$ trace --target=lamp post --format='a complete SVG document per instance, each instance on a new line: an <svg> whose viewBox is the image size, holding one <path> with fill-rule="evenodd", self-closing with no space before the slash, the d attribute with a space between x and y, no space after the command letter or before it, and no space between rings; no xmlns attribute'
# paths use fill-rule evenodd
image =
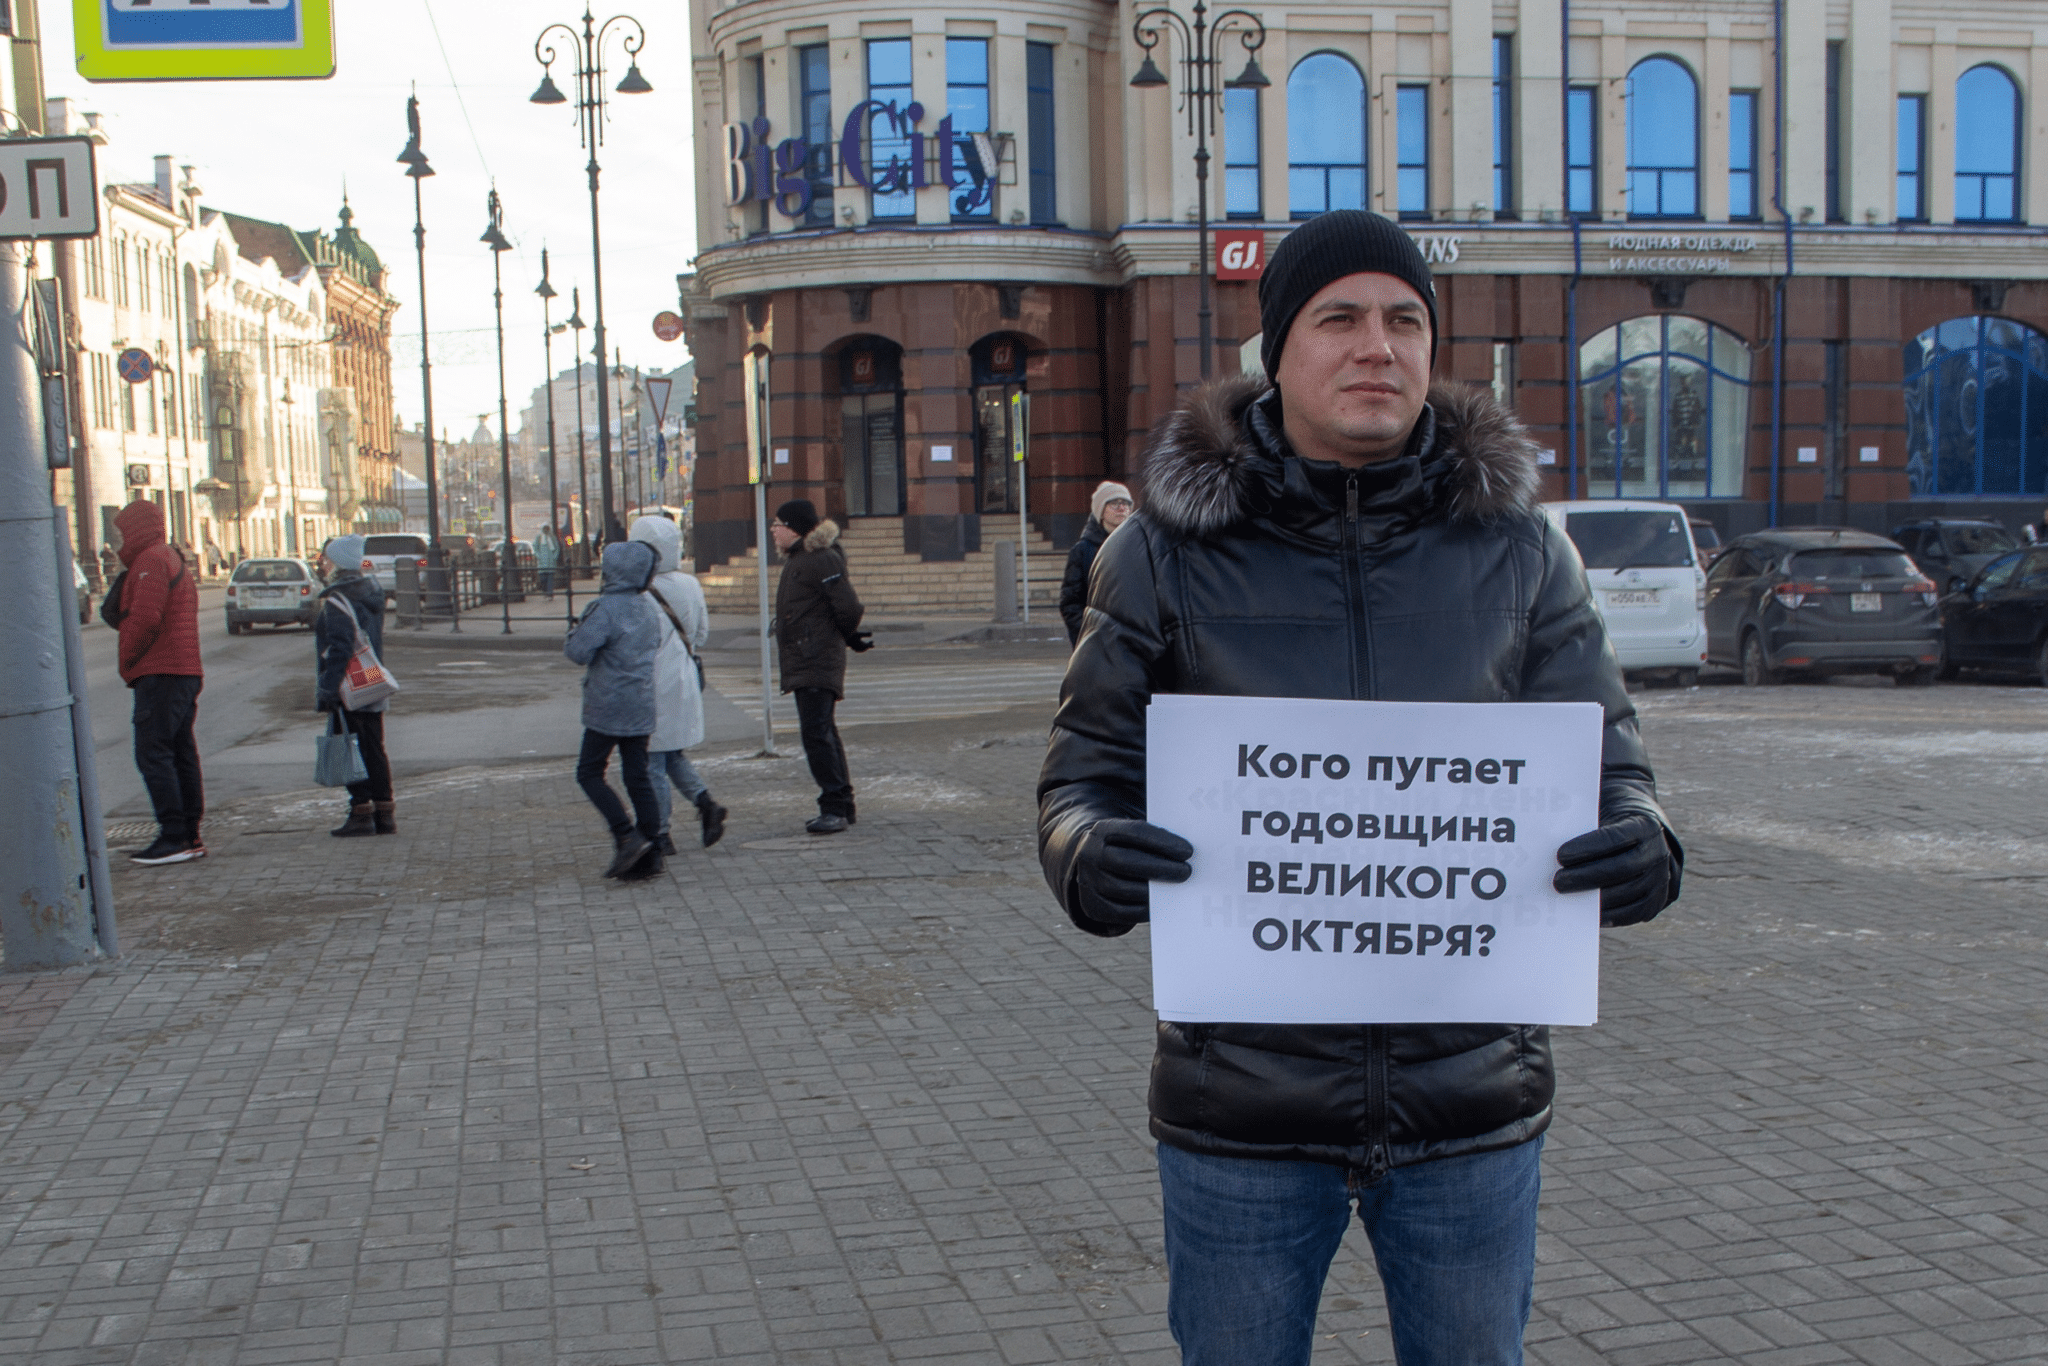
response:
<svg viewBox="0 0 2048 1366"><path fill-rule="evenodd" d="M552 336L567 326L551 324L551 302L559 294L552 288L549 277L549 255L545 246L541 252L543 272L541 281L534 292L542 299L544 320L543 334L549 499L548 524L550 537L555 540L557 561L563 574L567 600L566 617L572 625L575 618L573 602L573 569L559 520L559 499L556 448L557 437L554 404L554 373L552 365Z"/></svg>
<svg viewBox="0 0 2048 1366"><path fill-rule="evenodd" d="M499 435L502 507L501 520L503 535L499 557L498 586L502 612L503 634L511 634L509 608L513 587L519 580L514 534L509 456L509 433L506 386L503 316L502 255L513 248L502 232L502 203L494 185L487 195L488 225L479 240L488 246L492 254L494 277L494 307L497 359Z"/></svg>
<svg viewBox="0 0 2048 1366"><path fill-rule="evenodd" d="M580 316L580 289L572 287L572 315L566 324L575 334L576 376L577 446L579 486L579 517L581 521L578 538L579 553L586 549L589 524L589 497L586 449L586 428L583 399L582 372L583 357L581 334L586 325Z"/></svg>
<svg viewBox="0 0 2048 1366"><path fill-rule="evenodd" d="M544 66L543 80L529 101L545 106L566 103L568 99L551 80L551 66L558 52L547 40L558 29L568 40L577 95L575 100L580 143L588 152L586 171L590 199L594 306L594 352L597 362L598 436L605 536L609 536L615 520L609 422L604 371L605 330L602 291L598 148L602 145L607 96L604 86L604 47L614 25L620 25L621 45L630 67L615 89L620 94L648 93L653 89L638 70L636 58L645 41L644 29L638 20L620 13L595 26L591 11L586 7L580 32L563 23L548 24L536 39L535 57Z"/></svg>
<svg viewBox="0 0 2048 1366"><path fill-rule="evenodd" d="M408 143L396 160L408 167L404 174L413 180L415 203L415 236L419 286L419 314L421 321L421 369L424 421L422 429L423 457L429 527L428 568L439 571L443 561L434 445L430 353L425 274L425 231L423 226L421 180L435 174L421 148L421 127L416 96L409 96L407 103Z"/></svg>
<svg viewBox="0 0 2048 1366"><path fill-rule="evenodd" d="M1266 29L1258 17L1244 10L1228 10L1208 24L1204 0L1195 0L1192 25L1170 7L1162 6L1142 11L1134 21L1133 37L1144 54L1143 64L1129 83L1134 88L1167 87L1169 78L1153 63L1152 52L1169 29L1179 36L1181 47L1181 100L1190 133L1196 138L1195 160L1197 187L1200 373L1206 381L1212 374L1212 316L1209 266L1208 139L1214 124L1221 42L1227 31L1238 37L1248 56L1241 74L1220 84L1225 89L1263 89L1271 84L1256 63L1256 53L1265 41Z"/></svg>

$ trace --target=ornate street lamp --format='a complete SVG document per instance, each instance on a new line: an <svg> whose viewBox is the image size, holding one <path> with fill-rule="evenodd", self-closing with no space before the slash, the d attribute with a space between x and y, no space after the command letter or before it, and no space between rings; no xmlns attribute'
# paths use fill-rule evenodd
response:
<svg viewBox="0 0 2048 1366"><path fill-rule="evenodd" d="M1196 139L1195 163L1197 184L1200 374L1206 380L1212 372L1212 320L1208 241L1208 140L1214 126L1222 41L1227 31L1237 37L1248 55L1244 69L1235 77L1220 84L1223 89L1264 89L1271 84L1256 62L1256 53L1265 42L1266 30L1258 17L1242 10L1225 11L1209 25L1203 0L1195 0L1192 25L1171 8L1163 6L1142 11L1134 21L1133 35L1145 58L1129 85L1140 89L1169 86L1169 80L1153 61L1152 52L1169 29L1180 39L1181 101L1189 131Z"/></svg>
<svg viewBox="0 0 2048 1366"><path fill-rule="evenodd" d="M505 368L502 277L502 255L513 248L502 232L502 204L494 186L487 196L488 226L479 240L487 244L492 254L494 275L494 302L499 396L498 403L502 506L501 514L502 538L499 560L498 586L503 618L503 634L511 634L509 607L514 584L519 581L514 533L509 455L509 436Z"/></svg>
<svg viewBox="0 0 2048 1366"><path fill-rule="evenodd" d="M581 521L578 538L579 556L586 552L589 524L589 496L586 448L586 428L583 398L582 371L583 357L581 334L586 325L580 316L580 289L572 286L572 316L565 325L575 333L578 477L579 481L579 517Z"/></svg>
<svg viewBox="0 0 2048 1366"><path fill-rule="evenodd" d="M602 291L598 148L602 145L608 95L604 86L606 41L616 24L629 69L614 91L624 94L648 93L653 89L638 70L636 56L644 46L644 28L637 19L620 13L596 26L587 6L579 32L560 22L545 27L535 41L535 56L544 68L543 80L529 101L543 105L559 105L569 100L552 81L551 67L558 54L548 37L558 30L567 38L572 61L580 144L588 151L587 178L591 209L594 309L594 353L597 364L598 437L605 537L609 537L616 520L604 356L606 342Z"/></svg>
<svg viewBox="0 0 2048 1366"><path fill-rule="evenodd" d="M443 561L433 433L434 429L425 272L425 236L420 185L423 179L435 174L421 148L421 128L416 95L407 100L409 140L397 160L408 167L404 174L414 181L415 213L415 235L419 285L419 314L421 322L421 372L423 396L423 456L429 526L428 568L439 571Z"/></svg>
<svg viewBox="0 0 2048 1366"><path fill-rule="evenodd" d="M556 542L557 559L563 575L567 598L566 619L573 625L575 617L573 602L573 566L570 560L568 544L557 521L559 502L556 450L557 437L554 404L554 372L552 364L552 336L568 326L551 324L551 302L558 294L549 281L549 251L544 247L541 252L543 272L541 281L534 291L543 301L544 324L543 331L549 501L548 522L549 534Z"/></svg>

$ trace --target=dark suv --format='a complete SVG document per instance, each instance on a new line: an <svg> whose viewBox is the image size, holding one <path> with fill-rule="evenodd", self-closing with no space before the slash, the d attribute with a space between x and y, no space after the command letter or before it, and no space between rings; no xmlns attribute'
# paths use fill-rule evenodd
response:
<svg viewBox="0 0 2048 1366"><path fill-rule="evenodd" d="M2035 676L2048 685L2048 546L2038 546L1995 559L1961 591L1944 599L1941 607L1944 636L1943 675L1952 677L1959 668L1979 668Z"/></svg>
<svg viewBox="0 0 2048 1366"><path fill-rule="evenodd" d="M1893 537L1943 593L1959 591L1994 559L2020 547L2018 539L2001 524L1980 520L1924 519L1902 525L1893 532Z"/></svg>
<svg viewBox="0 0 2048 1366"><path fill-rule="evenodd" d="M1739 667L1750 686L1777 682L1787 674L1890 673L1901 685L1931 682L1940 663L1940 628L1936 610L1939 593L1894 541L1867 532L1836 528L1783 528L1744 536L1732 541L1706 576L1706 611L1708 660Z"/></svg>

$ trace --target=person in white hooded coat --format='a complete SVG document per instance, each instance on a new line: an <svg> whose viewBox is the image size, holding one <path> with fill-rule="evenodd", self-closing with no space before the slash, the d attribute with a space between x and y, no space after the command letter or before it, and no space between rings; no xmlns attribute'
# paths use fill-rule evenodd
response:
<svg viewBox="0 0 2048 1366"><path fill-rule="evenodd" d="M655 778L661 819L661 844L665 853L675 852L669 830L672 805L671 785L699 809L702 845L709 847L723 837L727 809L716 802L685 752L705 739L703 696L695 657L708 641L709 621L704 595L696 578L680 569L681 528L666 517L649 515L634 520L629 538L651 545L661 556L651 590L661 608L661 639L655 662L656 726L648 741L650 771Z"/></svg>

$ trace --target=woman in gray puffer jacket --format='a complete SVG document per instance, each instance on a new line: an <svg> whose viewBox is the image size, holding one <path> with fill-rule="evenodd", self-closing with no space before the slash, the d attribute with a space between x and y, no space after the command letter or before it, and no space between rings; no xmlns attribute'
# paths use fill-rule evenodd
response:
<svg viewBox="0 0 2048 1366"><path fill-rule="evenodd" d="M664 869L659 847L660 811L648 768L648 737L655 727L655 660L660 640L658 611L645 595L659 567L659 553L644 543L616 542L604 547L601 562L601 590L567 638L564 649L571 662L586 666L582 714L585 732L576 771L579 786L604 818L615 840L615 855L604 876L634 880L655 876ZM623 779L634 810L632 819L605 776L613 748L620 752Z"/></svg>

